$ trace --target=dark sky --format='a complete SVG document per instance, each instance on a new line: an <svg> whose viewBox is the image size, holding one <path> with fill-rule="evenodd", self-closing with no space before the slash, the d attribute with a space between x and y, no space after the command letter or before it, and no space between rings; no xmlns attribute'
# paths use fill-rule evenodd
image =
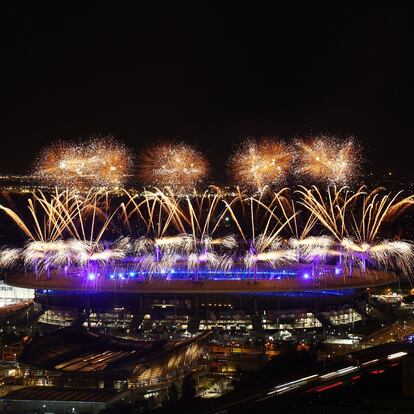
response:
<svg viewBox="0 0 414 414"><path fill-rule="evenodd" d="M119 2L111 2L112 6L106 7L99 2L77 9L69 2L37 3L31 7L15 5L1 6L1 112L0 172L24 173L30 168L34 155L44 146L57 138L80 138L95 134L113 134L137 151L156 139L173 137L196 143L210 158L219 177L224 166L226 157L244 136L277 135L283 138L311 133L352 134L365 146L370 168L411 174L410 153L403 145L413 138L414 129L410 109L404 99L411 96L408 79L412 77L407 65L413 49L410 39L411 14L403 6L373 7L363 9L348 2L331 2L316 10L313 2L289 2L288 8L259 6L257 2L198 2L181 6L173 2L134 2L154 4L145 8L126 8Z"/></svg>

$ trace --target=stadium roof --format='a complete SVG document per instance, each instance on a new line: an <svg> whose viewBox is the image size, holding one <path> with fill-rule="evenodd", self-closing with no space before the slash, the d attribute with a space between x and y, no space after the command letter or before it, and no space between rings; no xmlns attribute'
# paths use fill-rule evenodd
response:
<svg viewBox="0 0 414 414"><path fill-rule="evenodd" d="M154 362L163 359L196 341L206 338L210 333L203 334L181 341L160 341L154 342L129 340L103 335L97 335L84 329L74 328L65 328L48 335L35 338L27 344L22 353L19 362L34 367L57 372L69 376L77 375L119 379L128 378L137 366L148 367Z"/></svg>
<svg viewBox="0 0 414 414"><path fill-rule="evenodd" d="M89 389L85 388L80 389L68 387L63 388L55 387L29 387L16 390L11 392L2 398L5 400L34 401L32 400L49 401L82 402L110 402L111 400L120 398L124 393L120 393L114 390Z"/></svg>

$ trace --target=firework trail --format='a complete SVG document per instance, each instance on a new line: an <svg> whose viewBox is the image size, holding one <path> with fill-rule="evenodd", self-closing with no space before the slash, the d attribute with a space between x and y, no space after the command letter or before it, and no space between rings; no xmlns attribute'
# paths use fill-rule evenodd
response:
<svg viewBox="0 0 414 414"><path fill-rule="evenodd" d="M342 252L341 253L349 267L349 272L352 273L352 265L356 263L360 267L363 272L367 272L367 262L377 267L394 270L397 269L407 276L412 274L414 267L414 247L412 243L398 240L393 241L383 240L373 244L363 243L355 243L352 239L346 238L341 241Z"/></svg>
<svg viewBox="0 0 414 414"><path fill-rule="evenodd" d="M5 247L0 249L0 269L7 269L15 267L17 265L21 258L21 249L17 248L5 248Z"/></svg>
<svg viewBox="0 0 414 414"><path fill-rule="evenodd" d="M321 260L332 254L332 249L334 244L334 240L328 236L325 235L321 236L310 236L302 239L292 238L289 240L289 244L296 252L296 258L298 262L300 261L309 262L316 259Z"/></svg>
<svg viewBox="0 0 414 414"><path fill-rule="evenodd" d="M365 187L360 187L357 191L353 193L346 187L337 188L332 186L327 189L326 194L322 192L315 186L308 188L301 186L297 192L301 197L299 204L307 210L330 232L335 239L339 242L345 237L350 237L355 239L360 243L371 243L375 240L384 224L389 221L396 219L406 208L414 204L414 199L412 195L401 199L401 191L394 195L389 194L381 195L381 189L376 189L368 193Z"/></svg>
<svg viewBox="0 0 414 414"><path fill-rule="evenodd" d="M69 190L60 191L56 188L54 193L48 197L41 191L37 191L32 194L32 198L28 200L28 215L32 220L22 217L8 207L0 205L0 210L4 211L17 225L30 240L46 242L49 241L56 241L62 238L68 237L86 241L86 240L98 242L108 228L114 216L120 207L115 208L113 212L109 213L106 209L105 205L106 193L102 194L98 192L90 191L84 194Z"/></svg>
<svg viewBox="0 0 414 414"><path fill-rule="evenodd" d="M298 204L308 210L313 217L329 231L336 240L340 242L345 235L348 235L349 229L349 220L351 216L351 209L355 203L364 194L363 187L353 193L346 187L342 187L338 189L334 186L327 189L326 194L321 191L318 187L314 186L308 188L301 186L297 192L301 197Z"/></svg>
<svg viewBox="0 0 414 414"><path fill-rule="evenodd" d="M0 207L19 227L29 240L22 248L0 248L0 267L8 269L20 266L39 274L70 268L79 268L78 274L86 274L92 269L129 268L142 272L147 278L168 273L176 266L185 270L197 280L203 270L225 272L242 267L255 278L260 266L275 268L293 263L311 263L314 271L320 263L338 262L352 274L352 268L357 267L368 274L369 268L396 270L408 275L414 268L414 250L411 242L382 238L384 225L395 219L414 203L414 196L404 197L400 194L386 194L380 189L369 192L363 186L353 193L347 187L330 187L324 192L315 186L308 188L302 186L296 193L283 189L276 193L263 190L254 197L247 197L240 191L232 195L219 191L214 194L209 191L192 196L177 196L170 191L164 192L158 190L132 195L125 191L122 198L116 197L109 203L109 194L92 191L85 193L68 190L46 194L40 191L35 192L29 200L25 219L6 206ZM130 234L117 237L127 221Z"/></svg>
<svg viewBox="0 0 414 414"><path fill-rule="evenodd" d="M294 249L284 247L282 240L277 237L270 237L260 234L251 243L249 250L245 253L244 260L245 267L253 273L255 280L257 277L258 264L265 263L269 264L274 268L296 262L296 253Z"/></svg>

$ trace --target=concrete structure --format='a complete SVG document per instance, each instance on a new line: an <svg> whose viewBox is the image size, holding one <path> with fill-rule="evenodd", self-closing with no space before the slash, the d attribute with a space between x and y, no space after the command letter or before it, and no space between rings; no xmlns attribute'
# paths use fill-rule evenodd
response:
<svg viewBox="0 0 414 414"><path fill-rule="evenodd" d="M151 388L165 388L172 382L180 379L189 372L197 367L200 359L205 353L205 343L210 333L206 333L183 340L171 341L140 341L123 339L104 335L97 335L80 328L65 328L53 333L35 338L27 344L22 353L19 360L22 369L26 372L25 379L26 385L67 386L144 390Z"/></svg>

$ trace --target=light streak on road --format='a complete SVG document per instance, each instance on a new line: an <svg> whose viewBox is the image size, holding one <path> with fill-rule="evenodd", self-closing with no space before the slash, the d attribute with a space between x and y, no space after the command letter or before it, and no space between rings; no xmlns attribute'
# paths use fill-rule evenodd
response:
<svg viewBox="0 0 414 414"><path fill-rule="evenodd" d="M287 391L295 389L305 384L310 380L315 378L318 377L318 374L314 374L309 376L298 379L287 383L281 384L275 387L275 389L267 393L267 395L271 395L277 393L277 394L281 394Z"/></svg>
<svg viewBox="0 0 414 414"><path fill-rule="evenodd" d="M342 385L345 383L342 381L338 381L338 382L328 385L315 389L314 391L318 392L322 392Z"/></svg>
<svg viewBox="0 0 414 414"><path fill-rule="evenodd" d="M364 366L372 364L378 362L378 359L372 359L374 360L367 361L361 364L361 366Z"/></svg>
<svg viewBox="0 0 414 414"><path fill-rule="evenodd" d="M404 351L400 351L388 355L384 355L380 357L360 363L357 365L348 366L334 371L322 374L314 374L295 380L277 385L267 392L265 397L256 401L265 400L304 387L306 390L306 386L315 383L316 387L307 390L306 392L321 392L344 384L345 380L341 380L334 382L336 378L355 373L350 379L352 381L360 379L362 374L366 372L373 374L381 374L386 370L380 367L365 372L365 367L382 363L406 356L409 353ZM398 362L388 366L394 366L399 364ZM328 384L323 385L324 382Z"/></svg>
<svg viewBox="0 0 414 414"><path fill-rule="evenodd" d="M339 370L328 373L320 376L320 378L325 380L328 379L344 375L359 369L359 367L357 366L348 366L350 367L343 368Z"/></svg>
<svg viewBox="0 0 414 414"><path fill-rule="evenodd" d="M400 352L396 352L398 353L391 354L387 356L387 359L390 360L402 357L408 354L407 353L407 352L402 351Z"/></svg>

